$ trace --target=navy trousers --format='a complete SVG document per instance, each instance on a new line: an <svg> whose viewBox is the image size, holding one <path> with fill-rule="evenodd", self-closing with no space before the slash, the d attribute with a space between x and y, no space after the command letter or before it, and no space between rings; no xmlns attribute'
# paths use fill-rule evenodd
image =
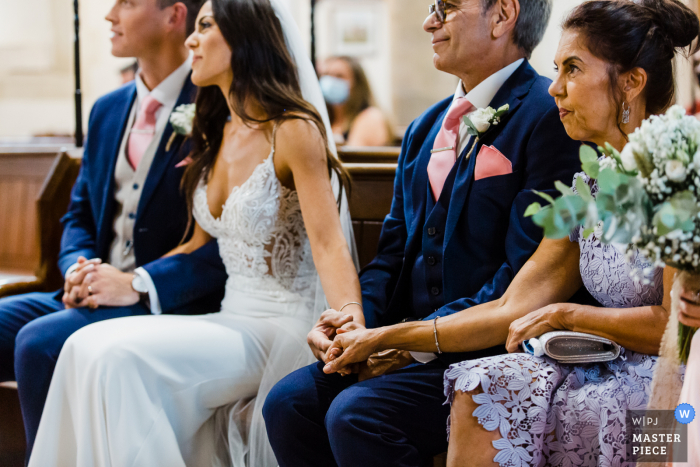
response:
<svg viewBox="0 0 700 467"><path fill-rule="evenodd" d="M447 450L446 422L450 411L450 405L444 405L443 376L447 365L436 361L428 364L414 364L395 372L358 383L356 376L325 375L322 370L323 364L317 363L293 372L280 381L268 395L263 410L268 436L280 467L338 467L379 466L416 467L432 464L432 457Z"/></svg>
<svg viewBox="0 0 700 467"><path fill-rule="evenodd" d="M31 452L38 428L56 362L64 343L72 333L89 324L103 320L121 317L150 314L149 310L140 304L129 307L107 307L91 310L87 308L65 309L60 299L62 293L36 293L7 297L0 300L0 381L17 380L19 395L27 438L27 460Z"/></svg>

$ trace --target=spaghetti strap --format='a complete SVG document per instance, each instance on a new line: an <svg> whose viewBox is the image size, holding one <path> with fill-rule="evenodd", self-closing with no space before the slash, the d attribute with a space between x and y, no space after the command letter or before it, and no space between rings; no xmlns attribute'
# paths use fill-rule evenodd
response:
<svg viewBox="0 0 700 467"><path fill-rule="evenodd" d="M271 153L274 154L275 150L276 133L280 125L280 121L279 120L275 122L273 129L272 136L271 149Z"/></svg>

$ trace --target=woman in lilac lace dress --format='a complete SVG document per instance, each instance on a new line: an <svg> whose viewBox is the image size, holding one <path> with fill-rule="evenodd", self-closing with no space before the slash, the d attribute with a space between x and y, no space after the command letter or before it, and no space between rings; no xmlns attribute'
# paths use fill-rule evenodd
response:
<svg viewBox="0 0 700 467"><path fill-rule="evenodd" d="M635 253L628 262L625 245L601 245L595 232L586 238L578 228L568 239L544 240L531 259L521 269L502 298L431 322L410 323L338 335L329 353L335 361L329 364L329 372L350 363L364 361L374 352L390 349L414 351L471 352L506 343L507 354L466 361L450 366L445 375L445 393L452 406L448 428L450 434L447 466L621 466L626 464L625 411L647 408L653 371L670 308L670 290L674 271L653 269L645 282L636 282L629 276L633 269L649 269L648 260ZM676 0L605 0L584 2L572 12L563 25L563 34L556 56L557 78L549 89L560 110L561 120L571 138L602 145L608 142L621 151L628 137L648 115L662 113L673 101L674 81L672 62L676 49L689 47L700 29L696 14ZM560 364L550 359L519 353L521 342L553 330L571 330L609 337L623 347L620 357L611 362L577 366ZM582 285L602 305L597 307L565 303ZM493 325L489 332L473 332L474 323L488 316ZM598 188L583 174L577 174L590 184L594 195Z"/></svg>

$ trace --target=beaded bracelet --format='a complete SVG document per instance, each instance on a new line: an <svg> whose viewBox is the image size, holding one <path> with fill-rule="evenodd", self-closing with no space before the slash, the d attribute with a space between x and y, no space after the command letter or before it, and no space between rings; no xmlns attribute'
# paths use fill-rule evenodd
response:
<svg viewBox="0 0 700 467"><path fill-rule="evenodd" d="M434 334L435 342L438 354L442 354L442 352L440 349L438 341L436 325L439 316L434 318Z"/></svg>

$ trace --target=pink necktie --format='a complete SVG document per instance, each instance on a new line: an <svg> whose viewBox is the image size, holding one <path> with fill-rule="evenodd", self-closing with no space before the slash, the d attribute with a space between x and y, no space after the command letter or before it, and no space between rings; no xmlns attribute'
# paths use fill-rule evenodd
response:
<svg viewBox="0 0 700 467"><path fill-rule="evenodd" d="M443 124L435 140L431 157L427 170L432 192L436 201L439 197L447 177L456 161L459 129L462 116L468 113L473 109L473 105L465 98L458 98L452 104L443 122Z"/></svg>
<svg viewBox="0 0 700 467"><path fill-rule="evenodd" d="M156 120L155 113L163 105L149 94L142 100L136 120L131 130L128 142L127 152L129 162L134 170L137 168L145 152L152 140L155 134Z"/></svg>

